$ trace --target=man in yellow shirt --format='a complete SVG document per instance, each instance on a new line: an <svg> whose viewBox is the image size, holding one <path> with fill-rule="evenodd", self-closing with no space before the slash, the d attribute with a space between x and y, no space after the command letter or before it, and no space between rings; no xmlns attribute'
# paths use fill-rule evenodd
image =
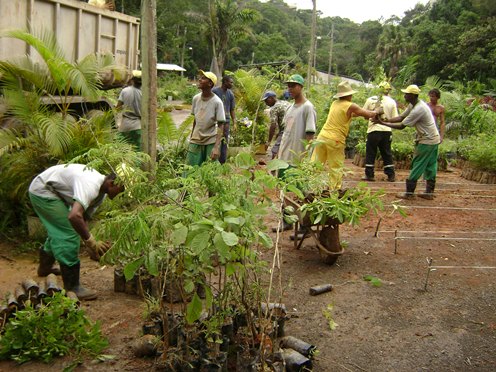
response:
<svg viewBox="0 0 496 372"><path fill-rule="evenodd" d="M342 184L343 173L345 154L345 144L349 131L350 123L353 116L360 116L369 119L376 117L376 112L363 109L352 101L352 95L356 92L348 82L344 81L339 84L337 88L337 94L333 96L337 99L331 105L326 122L324 125L317 138L317 143L311 160L317 160L324 164L327 162L329 169L329 184L330 190L337 190L341 188Z"/></svg>

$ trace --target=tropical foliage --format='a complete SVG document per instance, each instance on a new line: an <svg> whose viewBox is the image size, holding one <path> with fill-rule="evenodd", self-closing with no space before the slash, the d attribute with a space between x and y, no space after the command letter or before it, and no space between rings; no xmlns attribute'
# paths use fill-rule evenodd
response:
<svg viewBox="0 0 496 372"><path fill-rule="evenodd" d="M332 24L334 24L332 70L336 74L352 76L358 74L366 80L373 79L381 66L392 78L407 68L410 72L406 77L412 77L417 84L423 84L428 76L437 75L444 80L480 81L485 84L496 74L493 58L496 48L494 19L496 12L492 0L439 0L426 5L418 4L412 9L407 10L402 18L381 19L357 24L348 19L318 16L316 34L321 37L317 45L316 64L318 71L328 71ZM199 67L208 68L214 54L224 63L224 69L233 70L244 64L274 62L282 59L307 62L310 39L311 11L292 8L282 0L272 0L264 2L257 0L236 1L232 0L157 0L158 36L159 61L178 63L183 59L192 78ZM118 2L118 8L139 15L135 0L123 0ZM243 32L238 32L238 25L243 27ZM186 52L190 46L193 53Z"/></svg>

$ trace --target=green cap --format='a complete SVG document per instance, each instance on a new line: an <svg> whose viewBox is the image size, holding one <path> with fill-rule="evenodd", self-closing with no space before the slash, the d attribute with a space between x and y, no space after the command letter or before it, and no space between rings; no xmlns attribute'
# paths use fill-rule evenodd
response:
<svg viewBox="0 0 496 372"><path fill-rule="evenodd" d="M304 79L301 75L297 74L293 74L295 75L291 75L290 78L284 83L296 83L302 85L300 86L304 86Z"/></svg>

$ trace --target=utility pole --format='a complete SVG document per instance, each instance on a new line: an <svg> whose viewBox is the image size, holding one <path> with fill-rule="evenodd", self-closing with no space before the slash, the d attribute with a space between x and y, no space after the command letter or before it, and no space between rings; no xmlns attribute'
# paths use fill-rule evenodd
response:
<svg viewBox="0 0 496 372"><path fill-rule="evenodd" d="M329 62L328 69L328 85L332 84L331 83L332 58L333 50L334 32L334 25L332 22L330 41Z"/></svg>
<svg viewBox="0 0 496 372"><path fill-rule="evenodd" d="M316 64L317 50L318 40L320 40L323 38L320 36L316 36L315 40L315 44L314 47L315 47L313 59L313 67L316 72ZM316 82L317 78L317 76L314 76L314 80L313 78L314 83Z"/></svg>
<svg viewBox="0 0 496 372"><path fill-rule="evenodd" d="M156 164L157 112L157 54L156 7L156 0L141 0L142 27L141 37L142 55L142 115L141 119L142 125L142 135L143 151L147 153L151 158L150 162L147 166L147 170L154 174Z"/></svg>
<svg viewBox="0 0 496 372"><path fill-rule="evenodd" d="M185 68L184 67L184 60L186 48L186 43L187 27L184 28L183 42L181 56L181 67ZM183 71L181 71L181 77L183 77Z"/></svg>
<svg viewBox="0 0 496 372"><path fill-rule="evenodd" d="M316 0L312 0L313 6L312 20L311 31L311 42L308 60L307 81L307 89L310 90L311 84L313 57L313 56L315 48L316 26Z"/></svg>

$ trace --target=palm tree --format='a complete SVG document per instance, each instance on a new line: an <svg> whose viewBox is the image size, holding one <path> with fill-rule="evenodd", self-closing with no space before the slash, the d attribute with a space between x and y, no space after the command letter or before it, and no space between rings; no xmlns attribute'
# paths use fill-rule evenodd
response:
<svg viewBox="0 0 496 372"><path fill-rule="evenodd" d="M50 166L59 162L66 162L75 155L79 154L96 145L99 136L109 135L110 122L94 124L102 120L101 116L76 120L71 109L71 102L76 94L91 100L97 99L101 93L99 89L101 72L113 69L114 65L113 57L91 54L77 62L72 63L67 61L53 34L44 31L39 37L24 31L8 31L4 36L16 38L23 41L36 50L41 58L41 62L37 62L30 57L24 57L13 60L0 61L0 75L2 79L2 91L6 117L16 124L0 130L0 198L11 200L17 208L25 202L27 187L35 175Z"/></svg>
<svg viewBox="0 0 496 372"><path fill-rule="evenodd" d="M387 24L385 27L379 39L377 47L377 59L380 61L388 60L389 70L388 75L393 79L399 70L399 60L407 49L407 45L403 28L393 24Z"/></svg>
<svg viewBox="0 0 496 372"><path fill-rule="evenodd" d="M228 55L237 50L229 48L231 43L246 35L251 35L251 30L249 26L256 18L258 13L252 9L241 9L236 0L213 0L209 0L209 21L208 34L211 40L214 58L218 66L220 73L223 73Z"/></svg>

